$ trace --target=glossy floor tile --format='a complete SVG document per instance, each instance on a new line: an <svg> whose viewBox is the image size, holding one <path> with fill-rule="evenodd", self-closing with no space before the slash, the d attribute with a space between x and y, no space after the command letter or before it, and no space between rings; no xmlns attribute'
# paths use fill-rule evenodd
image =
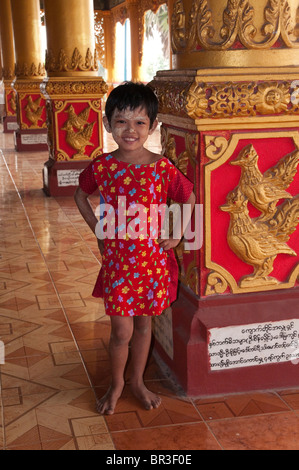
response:
<svg viewBox="0 0 299 470"><path fill-rule="evenodd" d="M110 326L101 301L92 298L91 294L100 266L96 240L82 220L72 198L46 198L42 190L42 169L48 153L15 153L12 136L3 134L0 128L0 338L5 344L5 364L0 366L0 450L147 450L299 449L299 390L287 390L193 399L178 395L176 385L165 377L151 356L145 375L149 388L161 395L163 405L158 409L147 413L131 394L128 384L113 416L101 417L95 411L95 398L104 395L110 379L110 369L108 353ZM150 146L156 153L161 149L157 132L151 139ZM112 141L105 134L105 145L111 149ZM92 202L96 207L98 201L94 198Z"/></svg>

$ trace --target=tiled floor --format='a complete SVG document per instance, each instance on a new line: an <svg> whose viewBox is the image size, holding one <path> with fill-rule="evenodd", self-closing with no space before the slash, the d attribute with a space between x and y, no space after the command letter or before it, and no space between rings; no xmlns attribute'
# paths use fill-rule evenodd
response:
<svg viewBox="0 0 299 470"><path fill-rule="evenodd" d="M0 338L5 344L5 364L0 367L0 448L10 450L105 449L116 450L270 449L299 449L299 390L265 392L207 399L193 399L177 396L170 381L163 377L152 357L145 375L150 387L162 396L163 404L159 409L151 412L144 411L126 389L114 415L103 418L94 411L95 395L102 396L109 382L109 365L107 349L109 338L109 322L105 316L102 303L91 297L91 290L100 266L96 241L82 220L71 198L46 198L42 191L42 168L48 154L15 153L13 146L13 137L0 132L0 238Z"/></svg>

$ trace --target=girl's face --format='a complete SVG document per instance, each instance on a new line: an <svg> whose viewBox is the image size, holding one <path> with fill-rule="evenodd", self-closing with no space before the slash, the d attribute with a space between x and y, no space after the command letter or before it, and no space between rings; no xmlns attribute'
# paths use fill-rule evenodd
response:
<svg viewBox="0 0 299 470"><path fill-rule="evenodd" d="M121 150L128 152L135 151L141 149L145 143L149 135L153 133L157 126L158 122L156 121L150 129L150 120L145 109L140 107L134 110L130 110L130 107L120 112L117 108L112 115L111 124L109 124L108 119L104 116L104 124L107 131L111 133L115 141Z"/></svg>

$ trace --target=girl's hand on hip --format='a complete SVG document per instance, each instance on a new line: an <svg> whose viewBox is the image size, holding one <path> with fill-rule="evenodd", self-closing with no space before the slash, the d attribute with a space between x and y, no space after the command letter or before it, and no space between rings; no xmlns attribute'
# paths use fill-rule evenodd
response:
<svg viewBox="0 0 299 470"><path fill-rule="evenodd" d="M169 238L165 239L161 238L157 240L158 243L160 247L164 249L166 251L176 248L179 244L181 240L182 239L175 239L170 236Z"/></svg>

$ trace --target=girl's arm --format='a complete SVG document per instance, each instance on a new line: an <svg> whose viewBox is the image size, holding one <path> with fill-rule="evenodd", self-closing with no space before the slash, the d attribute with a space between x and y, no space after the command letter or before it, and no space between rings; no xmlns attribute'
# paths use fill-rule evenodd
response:
<svg viewBox="0 0 299 470"><path fill-rule="evenodd" d="M98 222L98 220L95 215L93 210L88 199L89 195L89 194L85 193L80 187L78 187L75 194L74 198L80 212L85 221L88 225L94 234L95 232L96 226Z"/></svg>
<svg viewBox="0 0 299 470"><path fill-rule="evenodd" d="M80 212L83 218L94 234L95 234L96 227L98 223L98 219L95 215L93 210L88 199L89 195L83 191L80 187L78 187L75 194L74 198ZM103 241L98 239L98 244L101 254L103 254L104 246Z"/></svg>
<svg viewBox="0 0 299 470"><path fill-rule="evenodd" d="M196 197L194 193L192 192L188 200L185 204L189 204L191 206L190 217L189 219L185 220L186 219L182 217L176 222L181 225L179 226L181 227L174 227L173 233L175 234L180 233L181 237L179 238L174 238L172 234L168 239L158 239L158 244L159 242L160 247L167 251L168 250L172 249L179 245L179 244L190 221L195 205L196 201Z"/></svg>

